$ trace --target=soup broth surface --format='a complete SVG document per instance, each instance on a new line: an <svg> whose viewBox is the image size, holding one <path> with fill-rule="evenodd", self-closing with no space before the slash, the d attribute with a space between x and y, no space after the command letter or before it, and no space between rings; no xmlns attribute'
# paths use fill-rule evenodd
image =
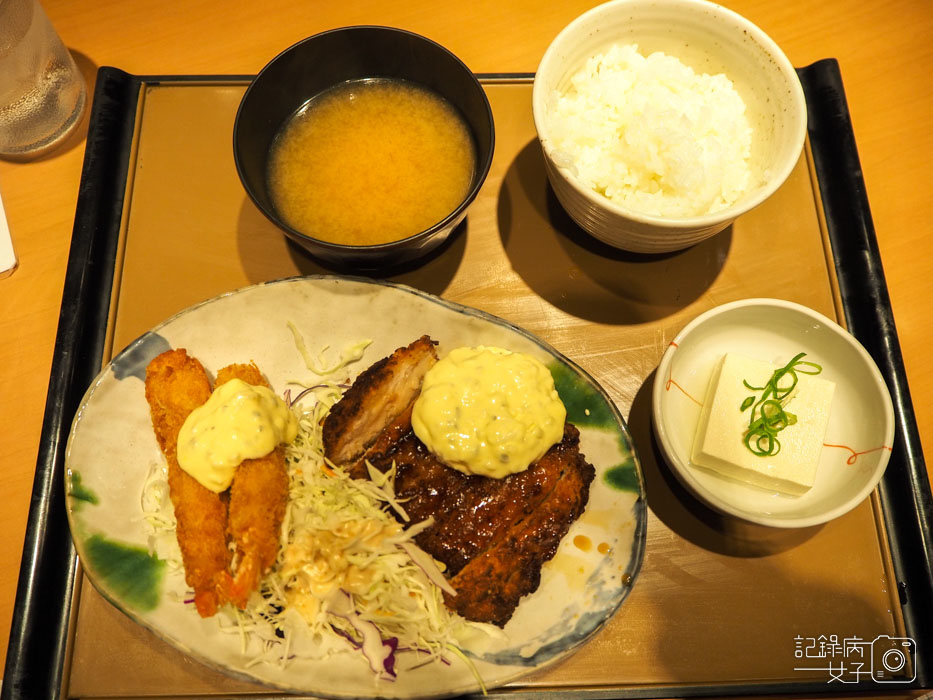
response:
<svg viewBox="0 0 933 700"><path fill-rule="evenodd" d="M324 241L349 245L372 245L402 239L434 226L454 210L469 192L476 161L471 133L460 115L448 102L430 90L406 81L385 79L346 82L312 99L284 125L271 150L268 176L271 196L278 212L292 228Z"/></svg>

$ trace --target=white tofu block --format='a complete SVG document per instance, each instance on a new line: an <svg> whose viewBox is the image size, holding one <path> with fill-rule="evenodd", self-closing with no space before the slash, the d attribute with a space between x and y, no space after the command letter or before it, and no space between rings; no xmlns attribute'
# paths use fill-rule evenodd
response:
<svg viewBox="0 0 933 700"><path fill-rule="evenodd" d="M784 404L785 411L796 415L797 421L776 434L781 448L775 456L759 456L749 450L744 441L752 409L741 410L742 402L754 394L757 401L761 394L744 387L743 380L754 386L764 386L779 366L728 352L714 369L701 413L692 454L693 463L734 479L790 495L801 495L807 492L813 485L827 427L835 383L797 371L798 384L789 401Z"/></svg>

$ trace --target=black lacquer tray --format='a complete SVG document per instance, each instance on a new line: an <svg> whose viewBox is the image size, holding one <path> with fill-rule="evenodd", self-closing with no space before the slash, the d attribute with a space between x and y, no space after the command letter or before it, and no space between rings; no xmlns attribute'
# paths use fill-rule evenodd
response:
<svg viewBox="0 0 933 700"><path fill-rule="evenodd" d="M83 394L108 357L115 285L119 285L120 245L126 222L127 187L137 146L142 90L166 81L177 84L246 83L250 76L133 76L113 68L101 68L97 80L64 293L1 698L58 698L66 694L78 597L76 591L80 573L65 514L63 474L64 453L71 422ZM809 151L834 269L836 290L846 326L871 353L887 381L894 403L898 434L887 471L878 489L877 504L895 577L905 635L916 641L915 681L883 688L868 680L855 684L827 684L825 680L749 679L736 681L659 683L628 687L548 687L505 689L501 694L543 697L655 697L781 693L819 693L930 687L933 682L933 630L928 613L933 609L933 501L900 351L838 65L831 58L799 70L808 104ZM530 74L481 76L482 80L530 81Z"/></svg>

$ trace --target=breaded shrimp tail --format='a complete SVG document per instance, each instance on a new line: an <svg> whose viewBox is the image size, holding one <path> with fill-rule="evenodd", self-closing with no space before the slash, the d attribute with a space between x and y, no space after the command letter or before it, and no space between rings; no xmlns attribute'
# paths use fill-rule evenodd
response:
<svg viewBox="0 0 933 700"><path fill-rule="evenodd" d="M211 617L226 600L231 584L229 569L231 553L227 545L227 507L219 495L207 489L180 467L177 460L177 441L179 432L187 416L211 396L210 381L203 367L195 358L189 357L183 348L160 354L148 364L145 386L146 399L149 404L155 435L168 464L168 482L177 522L177 537L183 560L187 584L194 589L197 611L203 617Z"/></svg>
<svg viewBox="0 0 933 700"><path fill-rule="evenodd" d="M237 560L230 600L241 608L245 607L250 593L258 588L261 577L276 559L280 542L281 525L286 509L289 485L284 450L280 445L271 453L261 458L245 460L237 467L230 490L229 511L229 532L237 546ZM269 386L256 364L233 364L220 370L216 382L217 387L236 377L253 386Z"/></svg>

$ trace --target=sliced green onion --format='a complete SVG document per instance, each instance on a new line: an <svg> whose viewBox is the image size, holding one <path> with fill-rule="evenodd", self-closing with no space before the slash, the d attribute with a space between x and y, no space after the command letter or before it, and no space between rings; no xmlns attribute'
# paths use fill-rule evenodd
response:
<svg viewBox="0 0 933 700"><path fill-rule="evenodd" d="M740 408L743 412L751 408L749 426L744 435L744 445L756 456L774 456L780 452L781 446L777 436L779 432L796 423L797 419L794 414L786 412L784 408L799 380L798 373L813 375L819 374L822 370L821 365L800 359L807 353L799 353L783 367L774 371L768 382L760 387L753 386L747 380L743 380L744 386L752 391L761 392L760 397L750 396L743 400Z"/></svg>

